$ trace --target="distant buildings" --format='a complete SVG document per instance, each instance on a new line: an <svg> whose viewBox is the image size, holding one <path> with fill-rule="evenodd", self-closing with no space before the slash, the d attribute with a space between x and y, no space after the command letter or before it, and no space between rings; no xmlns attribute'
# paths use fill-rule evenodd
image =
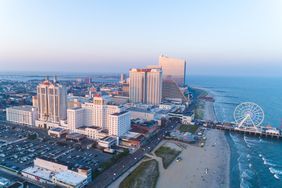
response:
<svg viewBox="0 0 282 188"><path fill-rule="evenodd" d="M35 120L37 120L38 116L37 110L35 107L29 106L13 106L15 107L10 107L6 109L6 117L7 121L19 124L28 125L32 126L33 125L35 124Z"/></svg>
<svg viewBox="0 0 282 188"><path fill-rule="evenodd" d="M156 105L160 104L162 96L162 70L157 68L153 69L147 68L149 69L131 69L129 73L130 82L129 85L129 97L131 102L136 103L140 103Z"/></svg>
<svg viewBox="0 0 282 188"><path fill-rule="evenodd" d="M159 58L159 65L161 66L163 73L163 79L166 80L171 80L175 81L178 85L179 86L183 86L187 83L185 83L186 71L186 62L185 60L173 58L162 55Z"/></svg>
<svg viewBox="0 0 282 188"><path fill-rule="evenodd" d="M126 82L126 78L125 74L122 73L120 76L120 82L121 84Z"/></svg>
<svg viewBox="0 0 282 188"><path fill-rule="evenodd" d="M185 94L185 90L186 82L185 84L186 72L186 61L161 55L159 58L159 65L151 65L144 69L131 69L129 73L129 96L130 102L135 103L140 103L152 105L158 105L161 103L162 99L175 101L181 103L186 103L189 101Z"/></svg>

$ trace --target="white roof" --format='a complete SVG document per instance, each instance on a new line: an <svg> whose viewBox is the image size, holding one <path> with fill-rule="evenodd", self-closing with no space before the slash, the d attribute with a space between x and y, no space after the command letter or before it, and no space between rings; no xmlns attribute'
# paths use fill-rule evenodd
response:
<svg viewBox="0 0 282 188"><path fill-rule="evenodd" d="M30 112L34 110L34 107L29 105L25 105L21 106L13 106L8 108L10 109L19 110L26 111Z"/></svg>
<svg viewBox="0 0 282 188"><path fill-rule="evenodd" d="M52 180L52 178L54 178L58 181L62 182L62 183L70 185L75 186L78 184L79 184L84 181L87 177L76 172L70 170L59 172L55 172L45 169L34 166L35 167L28 167L21 172L30 174L39 178L47 180L51 182Z"/></svg>
<svg viewBox="0 0 282 188"><path fill-rule="evenodd" d="M123 135L124 138L136 138L142 134L138 133L128 131L128 132Z"/></svg>
<svg viewBox="0 0 282 188"><path fill-rule="evenodd" d="M36 166L32 167L29 167L23 170L22 172L24 173L24 172L38 177L46 180L51 181L51 179L52 171L46 169L40 168Z"/></svg>
<svg viewBox="0 0 282 188"><path fill-rule="evenodd" d="M79 184L84 181L84 180L88 178L87 177L72 171L68 170L69 171L65 171L57 173L54 176L54 178L57 178L55 179L61 182L64 182L66 184L75 186Z"/></svg>

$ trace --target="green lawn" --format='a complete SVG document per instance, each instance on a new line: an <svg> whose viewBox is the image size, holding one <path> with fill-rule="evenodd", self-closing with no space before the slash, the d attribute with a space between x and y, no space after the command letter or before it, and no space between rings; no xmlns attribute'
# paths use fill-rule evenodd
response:
<svg viewBox="0 0 282 188"><path fill-rule="evenodd" d="M156 186L159 175L158 162L155 160L152 160L141 163L129 176L128 176L123 180L119 186L119 188L155 188Z"/></svg>
<svg viewBox="0 0 282 188"><path fill-rule="evenodd" d="M183 124L179 127L179 131L182 132L188 132L194 134L195 134L196 130L197 132L198 126L194 125L187 125Z"/></svg>
<svg viewBox="0 0 282 188"><path fill-rule="evenodd" d="M169 147L163 146L162 146L155 151L156 156L161 157L162 159L164 168L167 169L169 166L176 158L181 152L181 151L176 150Z"/></svg>

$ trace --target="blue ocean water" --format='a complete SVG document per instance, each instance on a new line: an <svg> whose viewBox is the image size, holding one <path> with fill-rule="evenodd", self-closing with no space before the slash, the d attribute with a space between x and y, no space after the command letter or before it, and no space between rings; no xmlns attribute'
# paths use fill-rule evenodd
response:
<svg viewBox="0 0 282 188"><path fill-rule="evenodd" d="M282 78L277 78L235 77L219 77L197 76L190 76L187 83L191 86L204 88L210 91L215 97L215 109L217 117L219 121L234 121L233 114L235 107L242 102L254 102L261 106L265 113L265 118L264 125L270 125L274 127L281 127L282 121ZM226 132L231 151L231 163L230 181L231 188L236 188L240 187L245 188L250 187L268 187L272 188L282 187L282 141L262 138L258 138L241 135L227 133Z"/></svg>

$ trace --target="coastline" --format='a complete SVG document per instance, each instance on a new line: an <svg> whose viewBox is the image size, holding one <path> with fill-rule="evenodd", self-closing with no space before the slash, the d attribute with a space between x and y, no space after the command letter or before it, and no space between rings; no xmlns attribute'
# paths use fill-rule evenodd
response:
<svg viewBox="0 0 282 188"><path fill-rule="evenodd" d="M225 174L227 174L227 176L225 176L226 180L224 181L228 182L228 186L226 187L230 187L230 180L231 182L230 173L231 169L230 165L231 159L231 152L230 145L227 139L227 135L223 132L219 132L217 136L222 137L221 141L224 146L224 151L227 151L225 152L224 152L226 160L225 165L226 168L224 168ZM203 119L207 121L212 121L217 122L218 120L215 109L214 102L204 100L204 115ZM193 88L191 89L196 89L202 92L208 96L213 98L214 99L215 99L215 95L210 90L203 88L196 87L198 88ZM199 100L201 99L196 99ZM221 136L222 135L224 136Z"/></svg>
<svg viewBox="0 0 282 188"><path fill-rule="evenodd" d="M182 150L180 156L183 160L179 162L174 161L167 169L160 170L160 174L157 183L156 188L177 187L207 188L205 187L216 188L221 187L226 188L230 188L230 163L231 153L230 146L225 133L219 130L210 129L204 131L207 139L204 147L200 147L196 145L185 144L186 148ZM216 112L214 106L214 101L205 100L197 97L195 106L200 104L200 111L203 112L203 119L207 121L217 121ZM121 181L139 165L136 165L111 185L110 187L118 187ZM201 88L197 88L197 94L204 94L214 98L214 95L208 90ZM162 141L158 147L164 143ZM198 95L199 97L204 95Z"/></svg>
<svg viewBox="0 0 282 188"><path fill-rule="evenodd" d="M182 150L180 156L183 160L180 162L174 162L170 165L168 169L160 172L160 176L156 188L177 187L207 188L205 187L216 188L221 187L226 188L230 188L230 161L231 153L229 144L225 133L219 130L210 129L205 131L206 139L207 137L206 143L204 147L200 147L196 145L192 145L188 144L186 149ZM198 97L205 95L214 96L208 91L201 88L197 88L197 98L193 100L201 100L196 102L195 106L199 105L201 109L198 109L203 116L203 119L209 121L216 121L216 115L214 107L214 102L200 99Z"/></svg>

